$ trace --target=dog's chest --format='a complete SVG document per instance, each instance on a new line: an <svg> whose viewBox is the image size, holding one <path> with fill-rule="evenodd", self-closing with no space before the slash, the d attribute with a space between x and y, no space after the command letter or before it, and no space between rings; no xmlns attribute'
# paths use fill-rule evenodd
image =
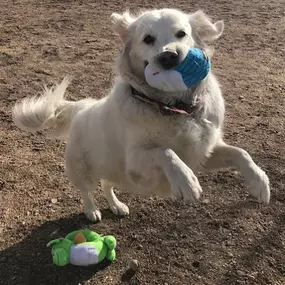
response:
<svg viewBox="0 0 285 285"><path fill-rule="evenodd" d="M176 152L179 157L187 164L193 167L201 162L209 153L212 149L213 142L215 141L215 130L213 126L209 123L204 122L193 119L188 119L183 121L183 120L177 120L169 121L156 129L156 131L150 133L150 138L154 144L162 147L169 148Z"/></svg>

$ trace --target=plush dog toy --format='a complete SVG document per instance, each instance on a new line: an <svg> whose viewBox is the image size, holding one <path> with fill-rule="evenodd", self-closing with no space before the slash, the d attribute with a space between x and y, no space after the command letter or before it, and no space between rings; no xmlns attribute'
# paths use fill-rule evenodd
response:
<svg viewBox="0 0 285 285"><path fill-rule="evenodd" d="M102 261L106 258L107 260L112 261L115 259L116 253L115 255L116 240L114 236L101 236L95 232L85 229L87 230L81 230L75 231L69 234L64 238L60 238L50 241L47 245L47 247L53 245L52 249L52 253L53 263L59 266L63 266L69 264L81 266L86 266L96 264Z"/></svg>
<svg viewBox="0 0 285 285"><path fill-rule="evenodd" d="M203 80L206 77L210 70L211 64L209 59L201 49L195 48L191 48L188 53L186 57L183 61L179 66L172 70L159 71L150 64L147 65L145 69L145 77L148 84L154 88L168 92L181 91L185 91L192 86Z"/></svg>

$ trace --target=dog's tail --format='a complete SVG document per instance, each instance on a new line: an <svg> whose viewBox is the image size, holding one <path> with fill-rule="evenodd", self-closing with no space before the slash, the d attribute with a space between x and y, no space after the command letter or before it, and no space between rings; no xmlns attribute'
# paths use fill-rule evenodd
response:
<svg viewBox="0 0 285 285"><path fill-rule="evenodd" d="M86 99L76 102L67 101L63 98L67 87L70 81L68 78L64 78L62 82L54 87L49 89L45 88L44 93L39 97L25 98L14 106L12 113L13 120L17 127L28 132L33 132L50 129L51 131L51 135L55 137L66 137L68 133L69 128L74 112L85 106Z"/></svg>

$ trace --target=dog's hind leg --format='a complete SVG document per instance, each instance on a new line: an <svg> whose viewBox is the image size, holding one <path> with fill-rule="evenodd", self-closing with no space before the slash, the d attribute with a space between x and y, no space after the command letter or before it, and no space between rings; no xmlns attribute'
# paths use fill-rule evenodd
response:
<svg viewBox="0 0 285 285"><path fill-rule="evenodd" d="M101 213L98 207L95 203L94 199L93 194L92 192L95 190L98 185L98 183L93 182L91 183L84 181L79 182L79 181L75 179L70 177L70 175L69 174L69 179L72 184L78 189L82 192L81 193L83 201L84 208L84 212L87 218L91 221L95 222L99 222L101 219Z"/></svg>
<svg viewBox="0 0 285 285"><path fill-rule="evenodd" d="M101 213L94 201L93 192L98 186L100 179L98 179L93 175L92 169L88 163L88 162L81 153L71 153L72 149L68 145L66 153L66 173L70 181L77 189L81 191L83 202L84 208L84 212L87 218L93 222L97 222L101 220Z"/></svg>
<svg viewBox="0 0 285 285"><path fill-rule="evenodd" d="M120 216L124 216L129 214L129 207L120 201L118 199L115 194L112 186L109 182L105 180L101 180L101 183L102 189L107 200L109 204L109 206L112 212L116 215Z"/></svg>
<svg viewBox="0 0 285 285"><path fill-rule="evenodd" d="M94 198L92 194L92 190L97 186L93 184L92 185L91 191L82 185L80 189L82 193L83 202L84 206L84 212L86 216L90 221L97 222L101 220L101 213L99 209L94 202Z"/></svg>
<svg viewBox="0 0 285 285"><path fill-rule="evenodd" d="M209 158L206 162L204 166L206 170L212 170L222 168L234 168L238 170L245 177L246 181L249 185L249 190L251 194L261 202L269 203L270 197L270 193L269 180L267 176L264 171L259 168L252 159L250 155L244 150L240 148L228 145L222 141L215 148L213 152Z"/></svg>

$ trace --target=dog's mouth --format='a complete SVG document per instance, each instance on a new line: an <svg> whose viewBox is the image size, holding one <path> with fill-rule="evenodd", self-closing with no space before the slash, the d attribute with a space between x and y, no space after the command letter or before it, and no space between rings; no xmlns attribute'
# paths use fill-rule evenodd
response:
<svg viewBox="0 0 285 285"><path fill-rule="evenodd" d="M144 61L144 67L145 67L150 63L148 61Z"/></svg>

